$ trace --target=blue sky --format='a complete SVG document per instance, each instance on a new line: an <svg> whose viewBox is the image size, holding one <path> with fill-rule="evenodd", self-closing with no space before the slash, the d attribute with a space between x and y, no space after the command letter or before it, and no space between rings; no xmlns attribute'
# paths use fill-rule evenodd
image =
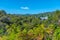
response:
<svg viewBox="0 0 60 40"><path fill-rule="evenodd" d="M60 0L0 0L0 10L5 10L7 12L12 14L12 13L17 14L21 13L19 14L27 14L25 13L32 14L36 13L34 14L44 12L53 11L58 9L59 11L60 7Z"/></svg>

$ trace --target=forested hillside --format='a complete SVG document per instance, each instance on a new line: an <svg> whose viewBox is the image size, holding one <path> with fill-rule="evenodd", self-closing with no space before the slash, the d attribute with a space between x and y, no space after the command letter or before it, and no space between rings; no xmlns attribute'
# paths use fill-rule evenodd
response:
<svg viewBox="0 0 60 40"><path fill-rule="evenodd" d="M60 40L60 11L58 10L52 12L48 12L37 14L28 15L24 15L10 14L6 13L4 10L0 10L0 40Z"/></svg>

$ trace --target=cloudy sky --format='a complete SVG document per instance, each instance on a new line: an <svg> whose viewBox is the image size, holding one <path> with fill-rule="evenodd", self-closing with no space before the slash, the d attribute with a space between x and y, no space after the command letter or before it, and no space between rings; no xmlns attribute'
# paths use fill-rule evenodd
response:
<svg viewBox="0 0 60 40"><path fill-rule="evenodd" d="M0 0L0 10L4 10L8 12L9 13L16 13L20 14L18 13L23 14L27 14L25 13L31 14L44 12L58 10L56 9L60 9L60 0Z"/></svg>

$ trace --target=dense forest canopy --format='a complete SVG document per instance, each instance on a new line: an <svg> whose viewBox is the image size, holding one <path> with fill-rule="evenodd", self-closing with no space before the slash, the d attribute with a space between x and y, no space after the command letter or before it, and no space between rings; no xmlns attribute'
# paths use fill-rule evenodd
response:
<svg viewBox="0 0 60 40"><path fill-rule="evenodd" d="M23 15L9 14L4 11L4 10L0 10L0 40L60 40L60 10L58 10L51 12L47 12L40 14L24 15Z"/></svg>

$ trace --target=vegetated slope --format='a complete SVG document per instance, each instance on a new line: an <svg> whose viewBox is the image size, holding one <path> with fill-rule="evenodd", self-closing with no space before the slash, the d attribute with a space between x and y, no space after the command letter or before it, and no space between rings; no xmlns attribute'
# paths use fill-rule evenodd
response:
<svg viewBox="0 0 60 40"><path fill-rule="evenodd" d="M60 22L60 11L59 10L52 12L48 12L40 14L26 15L21 15L7 14L4 10L0 10L0 40L59 40L60 38L60 24L59 26Z"/></svg>

